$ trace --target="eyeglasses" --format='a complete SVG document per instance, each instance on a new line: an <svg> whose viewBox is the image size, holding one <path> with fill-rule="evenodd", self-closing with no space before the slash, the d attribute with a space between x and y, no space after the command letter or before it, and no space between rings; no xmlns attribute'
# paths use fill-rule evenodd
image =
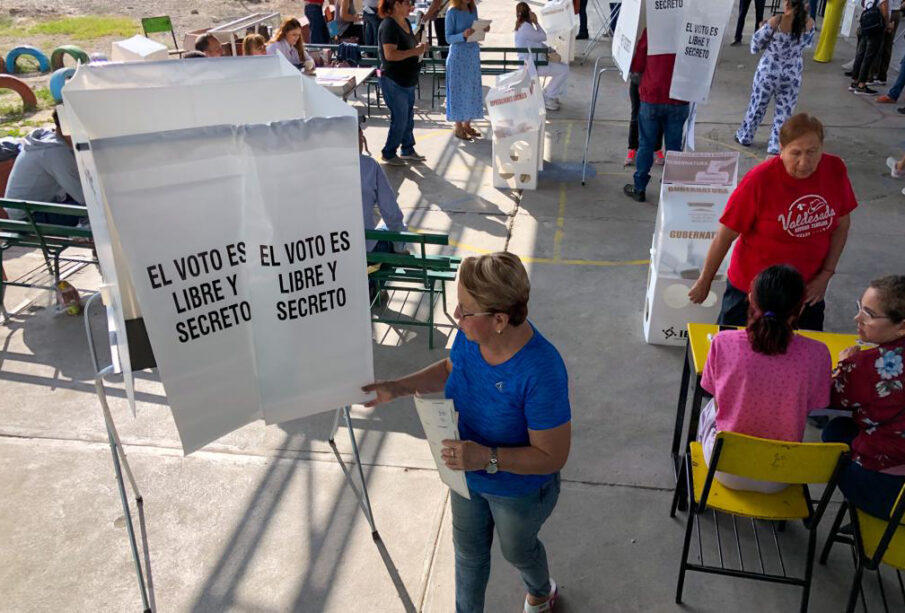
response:
<svg viewBox="0 0 905 613"><path fill-rule="evenodd" d="M876 314L869 310L863 307L860 300L856 300L857 310L858 308L858 314L862 315L869 321L880 319L892 319L888 316Z"/></svg>
<svg viewBox="0 0 905 613"><path fill-rule="evenodd" d="M494 315L494 312L478 312L472 313L466 312L460 304L455 307L454 316L458 319L463 320L470 317L481 316L487 316Z"/></svg>

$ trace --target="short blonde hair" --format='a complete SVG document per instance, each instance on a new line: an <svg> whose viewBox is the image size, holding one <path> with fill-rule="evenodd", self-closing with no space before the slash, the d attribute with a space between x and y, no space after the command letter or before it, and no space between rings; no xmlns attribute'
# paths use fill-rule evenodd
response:
<svg viewBox="0 0 905 613"><path fill-rule="evenodd" d="M253 51L257 49L261 49L266 50L266 40L261 34L249 34L243 40L243 55L252 55Z"/></svg>
<svg viewBox="0 0 905 613"><path fill-rule="evenodd" d="M506 251L466 258L461 262L459 270L459 280L463 287L475 300L482 309L489 312L507 314L511 325L518 326L526 320L528 311L527 306L530 293L530 282L526 271L519 257Z"/></svg>

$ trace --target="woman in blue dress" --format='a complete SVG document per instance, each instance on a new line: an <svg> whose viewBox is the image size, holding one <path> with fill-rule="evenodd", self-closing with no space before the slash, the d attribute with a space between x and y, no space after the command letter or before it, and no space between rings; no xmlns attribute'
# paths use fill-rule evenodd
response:
<svg viewBox="0 0 905 613"><path fill-rule="evenodd" d="M734 138L740 145L751 146L755 133L765 114L771 98L775 98L774 120L767 150L768 154L778 154L780 149L779 132L782 125L794 112L800 89L803 66L802 50L814 42L815 22L808 17L805 0L786 0L783 14L774 16L757 31L751 41L751 54L766 49L755 72L750 100L746 115Z"/></svg>
<svg viewBox="0 0 905 613"><path fill-rule="evenodd" d="M480 65L480 49L477 42L467 42L467 38L475 32L473 25L478 16L474 0L450 0L450 7L445 18L445 32L450 49L446 64L446 86L447 120L455 122L454 136L469 141L481 134L471 126L470 120L483 118L483 102Z"/></svg>

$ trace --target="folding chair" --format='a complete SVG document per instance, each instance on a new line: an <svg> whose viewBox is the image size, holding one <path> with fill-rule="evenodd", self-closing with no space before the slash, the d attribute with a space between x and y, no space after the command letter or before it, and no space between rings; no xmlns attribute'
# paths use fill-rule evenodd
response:
<svg viewBox="0 0 905 613"><path fill-rule="evenodd" d="M862 511L845 502L840 508L820 558L820 563L825 565L832 545L836 542L847 543L853 547L856 567L847 605L846 612L854 612L859 593L861 593L865 611L867 608L861 588L862 577L865 569L879 571L880 564L884 563L894 568L902 598L901 607L893 609L902 611L905 606L905 585L901 571L905 569L905 526L900 525L905 513L905 486L902 487L888 521L877 518ZM847 511L850 518L852 529L852 537L841 534L839 529ZM885 611L890 611L880 573L877 571L878 585Z"/></svg>
<svg viewBox="0 0 905 613"><path fill-rule="evenodd" d="M686 570L799 586L803 588L800 611L807 611L816 541L816 529L835 488L840 466L840 458L849 451L847 445L839 443L796 443L768 440L730 432L718 432L709 468L705 461L701 443L691 442L685 460L690 503L675 602L681 603ZM788 576L782 557L776 524L781 532L785 521L801 519L809 535L804 577ZM784 489L773 494L735 490L726 487L714 478L717 470L746 478L791 484ZM751 518L760 564L760 572L744 569L736 517ZM759 540L753 519L770 522L782 574L765 571ZM717 543L720 548L719 565L705 565L699 517L708 508L713 509ZM732 517L740 568L727 567L724 563L717 511ZM697 528L701 564L689 563L689 549L695 524ZM824 492L815 510L807 483L827 483Z"/></svg>
<svg viewBox="0 0 905 613"><path fill-rule="evenodd" d="M174 48L169 50L169 55L177 55L181 58L186 51L180 48L178 44L172 24L171 18L168 16L153 17L143 18L141 20L144 36L148 37L149 34L162 33L169 33L172 38Z"/></svg>

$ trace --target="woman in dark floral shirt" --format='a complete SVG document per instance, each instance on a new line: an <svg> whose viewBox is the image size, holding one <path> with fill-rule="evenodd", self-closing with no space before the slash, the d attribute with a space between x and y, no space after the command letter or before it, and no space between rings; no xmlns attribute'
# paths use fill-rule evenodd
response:
<svg viewBox="0 0 905 613"><path fill-rule="evenodd" d="M852 447L852 461L840 476L840 488L851 504L876 517L887 519L905 479L905 365L905 276L887 276L871 282L858 304L857 322L860 340L878 345L870 349L849 348L842 352L835 372L830 406L852 409L852 417L838 417L828 424L823 433L823 440L829 442L846 442Z"/></svg>

